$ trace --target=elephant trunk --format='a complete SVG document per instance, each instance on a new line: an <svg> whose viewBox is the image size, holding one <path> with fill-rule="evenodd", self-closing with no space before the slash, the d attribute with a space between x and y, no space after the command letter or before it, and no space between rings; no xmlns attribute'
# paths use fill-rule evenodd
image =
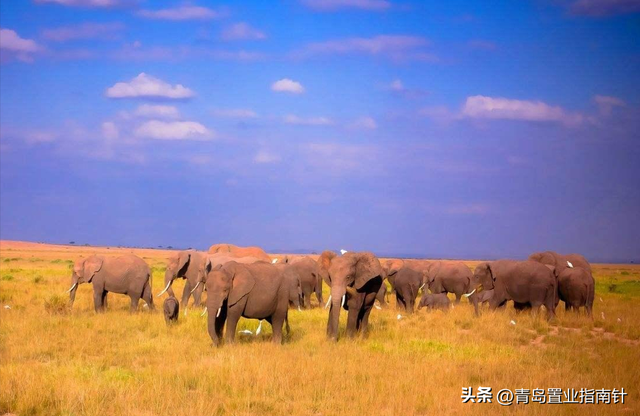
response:
<svg viewBox="0 0 640 416"><path fill-rule="evenodd" d="M75 300L76 293L78 286L79 282L77 276L76 277L74 272L74 275L72 279L72 285L66 293L69 293L70 299L69 305L72 307Z"/></svg>
<svg viewBox="0 0 640 416"><path fill-rule="evenodd" d="M327 337L331 340L337 341L340 310L344 304L344 297L346 297L346 287L343 286L341 287L335 284L331 287L331 308L329 314L328 324L327 329Z"/></svg>

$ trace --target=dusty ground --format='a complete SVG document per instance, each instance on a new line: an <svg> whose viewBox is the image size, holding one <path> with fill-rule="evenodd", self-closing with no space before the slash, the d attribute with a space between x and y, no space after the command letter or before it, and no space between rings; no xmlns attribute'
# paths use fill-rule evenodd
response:
<svg viewBox="0 0 640 416"><path fill-rule="evenodd" d="M497 312L483 311L482 317L474 318L471 306L465 302L449 312L420 313L398 320L395 308L373 311L371 334L366 339L344 340L334 344L325 340L327 312L321 308L289 314L293 332L282 347L270 344L268 324L260 336L239 336L237 345L214 349L206 332L206 319L194 307L175 327L167 328L160 312L143 311L130 316L127 297L110 295L108 313L94 315L90 285L80 286L73 310L68 310L64 293L70 283L70 266L75 259L95 252L112 256L131 251L145 259L154 269L154 294L159 291L166 261L173 251L47 245L4 241L0 243L0 414L8 412L20 415L326 415L361 415L494 414L508 411L496 403L486 404L461 404L462 387L492 386L494 394L502 388L626 389L625 403L605 405L545 404L511 405L509 412L520 414L640 414L640 340L640 266L601 264L593 265L597 284L594 320L558 310L558 321L551 324L528 314L516 314L511 308ZM242 320L238 328L256 330L257 321ZM177 294L182 292L182 281L177 281Z"/></svg>

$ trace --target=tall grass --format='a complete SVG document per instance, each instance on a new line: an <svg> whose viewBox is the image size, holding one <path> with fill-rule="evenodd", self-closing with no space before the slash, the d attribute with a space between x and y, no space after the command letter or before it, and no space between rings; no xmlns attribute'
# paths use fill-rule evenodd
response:
<svg viewBox="0 0 640 416"><path fill-rule="evenodd" d="M166 326L161 311L128 314L128 298L110 293L108 313L97 315L93 312L91 285L80 285L72 311L63 309L70 278L68 262L29 261L34 252L14 250L11 254L11 280L0 279L0 414L7 412L24 415L358 415L497 414L507 411L497 404L461 404L461 387L492 386L495 392L503 388L625 388L628 394L623 405L513 405L509 411L519 414L639 414L640 311L637 266L596 266L597 288L594 320L558 311L558 321L550 324L541 317L515 313L511 308L493 313L485 309L477 319L466 301L448 312L417 313L398 320L395 308L372 311L370 336L349 341L342 336L337 344L325 340L327 310L290 311L291 334L281 346L271 344L269 324L264 324L261 336L237 336L236 344L213 349L200 309L189 308L176 326ZM166 252L144 253L153 269L156 294L160 289ZM52 257L73 261L82 248L72 252L51 253ZM238 329L256 330L257 321L242 319ZM0 262L0 275L8 274L7 262ZM616 292L607 290L614 278L617 283ZM181 294L183 281L176 281L177 294ZM344 329L346 316L343 312L340 327ZM157 309L161 309L162 299L155 299ZM36 283L36 275L45 278Z"/></svg>

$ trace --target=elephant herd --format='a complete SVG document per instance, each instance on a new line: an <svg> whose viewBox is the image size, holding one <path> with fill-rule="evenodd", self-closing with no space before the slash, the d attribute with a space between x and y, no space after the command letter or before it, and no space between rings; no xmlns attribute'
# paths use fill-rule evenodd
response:
<svg viewBox="0 0 640 416"><path fill-rule="evenodd" d="M501 260L480 263L473 272L460 261L390 260L382 262L371 252L345 252L341 255L326 250L315 260L309 257L282 258L269 261L262 255L242 255L217 249L213 254L191 250L179 252L168 261L164 281L164 288L158 295L168 294L162 308L167 323L177 321L181 304L185 310L191 297L195 307L202 305L202 291L207 292L204 314L208 315L208 332L215 346L220 345L224 334L226 343L233 343L239 318L266 320L272 325L272 341L281 344L283 328L289 332L288 308L310 308L312 295L328 310L327 338L337 341L340 310L347 310L346 334L350 337L367 330L370 314L374 308L386 308L389 291L396 296L396 307L410 314L414 312L418 295L423 292L417 308L448 309L451 303L447 293L454 294L456 303L466 296L478 315L480 304L489 303L490 309L500 308L512 301L516 310L536 310L544 304L548 319L555 317L555 310L560 300L564 301L566 310L584 308L591 317L594 297L594 281L590 265L583 256L575 254L563 255L550 251L534 253L525 261ZM143 299L150 309L154 309L150 267L137 256L131 254L118 257L91 256L77 261L73 267L70 301L72 305L79 283L93 283L95 312L103 312L107 307L107 292L129 295L131 301L131 311L137 310L139 299ZM177 278L186 280L180 303L175 296L172 285ZM330 299L324 304L322 291L323 282L329 286Z"/></svg>

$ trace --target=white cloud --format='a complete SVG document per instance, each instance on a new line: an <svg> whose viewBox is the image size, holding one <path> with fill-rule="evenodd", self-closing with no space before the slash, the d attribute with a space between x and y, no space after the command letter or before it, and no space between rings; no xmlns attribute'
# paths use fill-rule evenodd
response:
<svg viewBox="0 0 640 416"><path fill-rule="evenodd" d="M237 40L261 40L266 39L266 34L263 32L250 26L249 24L242 22L231 25L224 29L221 34L222 39L230 41Z"/></svg>
<svg viewBox="0 0 640 416"><path fill-rule="evenodd" d="M576 15L580 15L594 17L599 17L615 15L635 13L640 12L640 0L575 0L568 5L570 13Z"/></svg>
<svg viewBox="0 0 640 416"><path fill-rule="evenodd" d="M226 118L240 118L244 119L253 118L257 118L258 114L252 110L248 109L213 109L213 115L217 117Z"/></svg>
<svg viewBox="0 0 640 416"><path fill-rule="evenodd" d="M267 150L262 149L258 151L253 160L255 163L264 164L269 164L276 163L280 162L281 158L278 154L273 153Z"/></svg>
<svg viewBox="0 0 640 416"><path fill-rule="evenodd" d="M319 54L356 54L388 57L396 61L414 61L435 62L439 59L432 53L424 51L424 48L430 46L431 42L426 38L414 36L396 35L380 35L369 38L348 38L315 43L310 44L298 55L305 56Z"/></svg>
<svg viewBox="0 0 640 416"><path fill-rule="evenodd" d="M155 10L140 10L137 14L142 17L150 19L169 20L181 21L184 20L209 20L219 18L223 16L223 13L205 7L186 5L181 7Z"/></svg>
<svg viewBox="0 0 640 416"><path fill-rule="evenodd" d="M108 140L113 140L118 139L119 135L119 130L115 123L110 121L107 121L102 123L101 128L103 137Z"/></svg>
<svg viewBox="0 0 640 416"><path fill-rule="evenodd" d="M468 97L461 111L461 115L468 118L489 119L502 119L536 121L547 121L560 122L568 124L576 124L583 121L583 117L579 114L573 114L569 113L559 106L552 106L543 102L502 98L477 95Z"/></svg>
<svg viewBox="0 0 640 416"><path fill-rule="evenodd" d="M599 109L600 114L606 116L610 115L614 107L623 107L627 104L624 101L616 97L608 96L597 95L593 97L593 101L595 102Z"/></svg>
<svg viewBox="0 0 640 416"><path fill-rule="evenodd" d="M300 83L287 78L285 78L272 83L271 89L276 92L286 92L296 94L302 94L305 90L303 86Z"/></svg>
<svg viewBox="0 0 640 416"><path fill-rule="evenodd" d="M144 123L135 129L134 133L136 137L164 140L203 140L212 137L213 133L200 123L191 121L169 121L151 120Z"/></svg>
<svg viewBox="0 0 640 416"><path fill-rule="evenodd" d="M364 116L366 117L361 117L355 120L349 127L353 129L364 130L374 130L378 128L376 121L372 117Z"/></svg>
<svg viewBox="0 0 640 416"><path fill-rule="evenodd" d="M4 29L0 29L0 51L8 53L7 59L14 56L18 59L25 62L31 62L33 59L33 54L41 50L41 47L33 40L21 38L14 30L2 28Z"/></svg>
<svg viewBox="0 0 640 416"><path fill-rule="evenodd" d="M50 29L45 29L42 33L43 37L49 40L57 42L64 42L72 40L89 39L113 40L119 38L121 33L124 28L124 24L117 22L111 23L85 23L73 26L66 26Z"/></svg>
<svg viewBox="0 0 640 416"><path fill-rule="evenodd" d="M386 0L302 0L302 3L309 8L320 11L332 11L349 8L373 11L383 11L391 7L391 3Z"/></svg>
<svg viewBox="0 0 640 416"><path fill-rule="evenodd" d="M106 96L110 98L136 98L140 97L153 98L182 99L193 97L196 94L191 90L179 84L173 86L161 80L143 73L141 73L129 82L119 82L106 90Z"/></svg>
<svg viewBox="0 0 640 416"><path fill-rule="evenodd" d="M65 6L75 7L98 8L108 8L120 6L126 3L122 0L34 0L38 3L53 3Z"/></svg>
<svg viewBox="0 0 640 416"><path fill-rule="evenodd" d="M317 126L324 125L330 125L334 123L331 119L324 117L316 117L302 118L295 115L290 115L285 116L283 120L286 124L305 125L313 125Z"/></svg>
<svg viewBox="0 0 640 416"><path fill-rule="evenodd" d="M178 109L174 106L164 105L155 105L143 104L136 109L134 114L139 117L154 118L171 119L175 119L180 118L180 113Z"/></svg>

